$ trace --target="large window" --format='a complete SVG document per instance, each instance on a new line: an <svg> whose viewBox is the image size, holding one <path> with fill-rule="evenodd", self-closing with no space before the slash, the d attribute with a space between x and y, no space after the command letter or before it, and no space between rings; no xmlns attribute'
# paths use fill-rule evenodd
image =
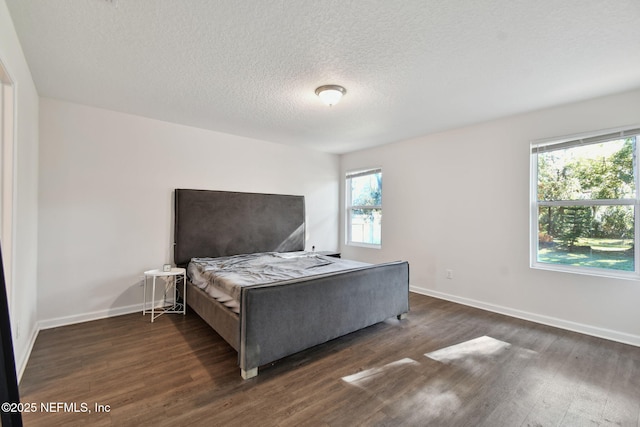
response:
<svg viewBox="0 0 640 427"><path fill-rule="evenodd" d="M640 271L636 246L639 225L638 164L637 144L640 134L640 128L611 131L605 131L598 134L551 141L540 141L532 144L532 227L532 267L616 277L638 278Z"/></svg>
<svg viewBox="0 0 640 427"><path fill-rule="evenodd" d="M382 199L382 172L380 168L351 172L346 174L346 204L347 208L346 229L347 244L360 245L374 247L380 247L381 241Z"/></svg>

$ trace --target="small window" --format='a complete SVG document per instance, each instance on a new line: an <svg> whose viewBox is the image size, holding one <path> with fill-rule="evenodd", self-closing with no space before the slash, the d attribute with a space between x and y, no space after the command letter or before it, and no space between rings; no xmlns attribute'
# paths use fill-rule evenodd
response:
<svg viewBox="0 0 640 427"><path fill-rule="evenodd" d="M636 246L638 238L639 203L638 188L638 160L637 145L640 129L635 128L618 131L604 131L598 134L547 142L532 143L532 267L615 277L637 278L640 271Z"/></svg>
<svg viewBox="0 0 640 427"><path fill-rule="evenodd" d="M347 208L346 217L346 228L347 244L375 247L379 248L381 243L382 197L382 172L380 168L346 173L346 202Z"/></svg>

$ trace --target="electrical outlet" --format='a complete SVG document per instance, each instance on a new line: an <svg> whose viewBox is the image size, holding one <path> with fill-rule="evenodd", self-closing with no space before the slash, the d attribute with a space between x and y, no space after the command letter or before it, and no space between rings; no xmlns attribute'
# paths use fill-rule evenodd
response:
<svg viewBox="0 0 640 427"><path fill-rule="evenodd" d="M446 272L446 278L449 279L453 279L453 271L451 269L447 269Z"/></svg>

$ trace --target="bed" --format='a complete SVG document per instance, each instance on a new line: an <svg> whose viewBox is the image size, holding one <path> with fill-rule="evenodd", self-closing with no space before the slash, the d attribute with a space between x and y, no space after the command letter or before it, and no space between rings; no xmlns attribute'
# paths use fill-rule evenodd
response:
<svg viewBox="0 0 640 427"><path fill-rule="evenodd" d="M409 267L407 262L401 261L373 265L353 262L337 271L325 270L326 257L305 251L305 204L302 196L183 189L175 189L174 260L177 265L189 269L186 303L238 352L238 361L243 379L256 377L259 367L306 349L394 317L401 319L409 312ZM252 259L268 256L281 260L301 256L305 263L323 263L322 270L310 275L281 277L274 281L262 281L246 284L235 291L229 291L238 307L231 307L210 294L194 275L192 260L208 263L245 256Z"/></svg>

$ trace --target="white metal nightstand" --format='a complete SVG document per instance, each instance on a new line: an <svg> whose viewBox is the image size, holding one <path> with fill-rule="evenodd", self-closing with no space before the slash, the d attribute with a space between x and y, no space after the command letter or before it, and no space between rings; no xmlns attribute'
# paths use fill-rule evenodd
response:
<svg viewBox="0 0 640 427"><path fill-rule="evenodd" d="M144 272L144 286L143 315L150 311L151 317L151 322L161 315L167 313L171 313L186 314L186 269L182 268L173 268L169 271L164 271L159 269L149 270ZM155 307L156 303L155 295L156 293L156 279L159 277L172 277L172 283L165 282L163 301L162 307ZM149 278L152 278L152 287L151 308L147 310L147 283ZM176 297L177 286L180 279L182 279L183 285L182 297L183 303L178 303ZM172 301L167 306L167 292L173 291Z"/></svg>

